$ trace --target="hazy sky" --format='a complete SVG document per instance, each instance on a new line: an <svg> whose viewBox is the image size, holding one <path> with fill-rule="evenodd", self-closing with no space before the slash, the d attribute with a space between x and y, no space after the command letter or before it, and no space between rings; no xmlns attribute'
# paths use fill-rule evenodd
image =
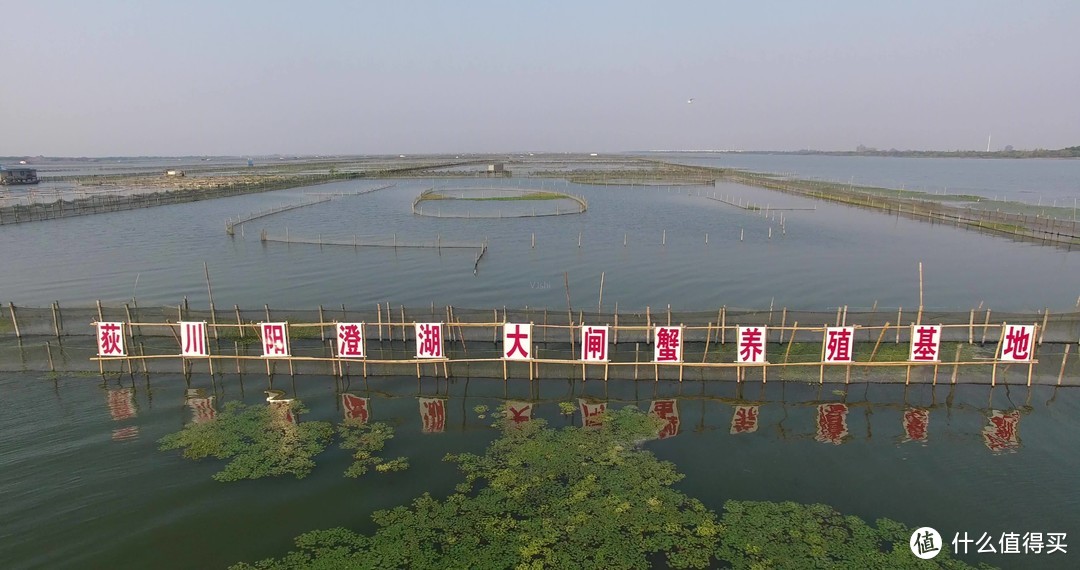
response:
<svg viewBox="0 0 1080 570"><path fill-rule="evenodd" d="M397 153L683 149L852 149L857 145L904 149L984 149L990 132L993 147L1056 148L1080 144L1080 2L714 2L453 2L97 1L0 0L4 31L0 35L0 155L124 155L322 153Z"/></svg>

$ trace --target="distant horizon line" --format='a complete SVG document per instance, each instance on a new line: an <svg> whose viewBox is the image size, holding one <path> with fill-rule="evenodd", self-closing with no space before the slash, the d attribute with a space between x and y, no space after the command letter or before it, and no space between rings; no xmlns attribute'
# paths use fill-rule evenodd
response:
<svg viewBox="0 0 1080 570"><path fill-rule="evenodd" d="M548 150L519 151L387 153L292 153L236 154L208 154L90 155L0 155L0 164L14 160L42 159L91 160L122 159L156 159L213 158L258 159L273 158L282 160L289 159L318 159L362 157L385 158L445 157L452 155L456 158L505 156L568 155L589 156L670 153L751 154L840 154L863 155L892 154L996 154L1016 153L1053 152L1075 149L1079 147L1066 147L1059 149L1038 148L1034 149L999 149L987 151L978 149L950 150L879 149L875 148L834 150L811 149L788 150L774 149L657 149L609 151L558 151Z"/></svg>

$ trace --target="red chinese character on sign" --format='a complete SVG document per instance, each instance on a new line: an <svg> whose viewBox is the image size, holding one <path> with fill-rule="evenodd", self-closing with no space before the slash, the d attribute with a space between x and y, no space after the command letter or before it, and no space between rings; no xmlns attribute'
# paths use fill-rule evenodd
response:
<svg viewBox="0 0 1080 570"><path fill-rule="evenodd" d="M681 327L655 327L654 362L680 362L682 359Z"/></svg>
<svg viewBox="0 0 1080 570"><path fill-rule="evenodd" d="M604 326L582 326L582 360L589 361L607 361L607 343L608 327Z"/></svg>
<svg viewBox="0 0 1080 570"><path fill-rule="evenodd" d="M903 414L902 421L905 434L905 441L916 441L925 442L928 438L929 411L921 408L907 408Z"/></svg>
<svg viewBox="0 0 1080 570"><path fill-rule="evenodd" d="M369 400L352 394L345 393L341 394L342 404L344 411L344 417L346 421L356 424L367 424L369 416Z"/></svg>
<svg viewBox="0 0 1080 570"><path fill-rule="evenodd" d="M289 350L286 323L261 323L261 328L263 344L263 357L285 357L289 356Z"/></svg>
<svg viewBox="0 0 1080 570"><path fill-rule="evenodd" d="M531 421L531 417L533 409L533 404L526 402L507 402L506 407L507 417L512 423L519 424Z"/></svg>
<svg viewBox="0 0 1080 570"><path fill-rule="evenodd" d="M910 360L915 361L933 362L939 360L939 350L941 330L941 326L932 326L912 325Z"/></svg>
<svg viewBox="0 0 1080 570"><path fill-rule="evenodd" d="M854 329L853 327L827 327L826 332L826 347L825 362L852 362L852 353L851 346Z"/></svg>
<svg viewBox="0 0 1080 570"><path fill-rule="evenodd" d="M737 362L744 363L761 363L765 362L765 343L766 327L738 327L738 355Z"/></svg>
<svg viewBox="0 0 1080 570"><path fill-rule="evenodd" d="M590 403L584 400L579 399L579 403L582 415L583 427L588 428L597 428L602 425L603 415L606 409L606 403Z"/></svg>
<svg viewBox="0 0 1080 570"><path fill-rule="evenodd" d="M1005 412L993 410L989 419L989 424L984 428L982 433L986 447L992 451L999 451L1015 449L1021 446L1017 431L1020 415L1018 409Z"/></svg>
<svg viewBox="0 0 1080 570"><path fill-rule="evenodd" d="M336 327L338 356L344 358L365 358L363 334L363 323L338 323Z"/></svg>
<svg viewBox="0 0 1080 570"><path fill-rule="evenodd" d="M758 427L758 422L759 406L736 406L732 419L730 432L731 434L748 433L756 432Z"/></svg>
<svg viewBox="0 0 1080 570"><path fill-rule="evenodd" d="M531 356L531 325L513 324L504 324L504 358L511 360L528 360Z"/></svg>
<svg viewBox="0 0 1080 570"><path fill-rule="evenodd" d="M107 404L111 418L115 421L122 421L136 417L136 412L133 389L128 388L107 390Z"/></svg>
<svg viewBox="0 0 1080 570"><path fill-rule="evenodd" d="M817 417L817 433L815 439L820 442L840 445L848 435L846 420L848 409L847 405L840 403L818 405Z"/></svg>
<svg viewBox="0 0 1080 570"><path fill-rule="evenodd" d="M673 399L666 399L664 400L655 400L651 402L649 413L665 422L658 431L657 435L658 439L665 439L677 435L679 431L680 421L677 405L677 401Z"/></svg>
<svg viewBox="0 0 1080 570"><path fill-rule="evenodd" d="M182 356L189 357L208 356L206 340L206 322L180 322Z"/></svg>
<svg viewBox="0 0 1080 570"><path fill-rule="evenodd" d="M1032 339L1034 335L1034 325L1007 325L1002 348L1001 359L1012 361L1027 361L1031 359L1031 353Z"/></svg>
<svg viewBox="0 0 1080 570"><path fill-rule="evenodd" d="M417 358L442 358L443 354L443 346L441 334L441 323L416 323L415 327L417 346Z"/></svg>
<svg viewBox="0 0 1080 570"><path fill-rule="evenodd" d="M102 322L97 324L97 331L99 356L125 356L124 344L124 340L122 332L123 323L119 322Z"/></svg>
<svg viewBox="0 0 1080 570"><path fill-rule="evenodd" d="M284 424L296 424L297 420L293 412L293 400L289 398L285 398L286 393L282 390L272 389L274 390L265 390L266 398L273 419Z"/></svg>
<svg viewBox="0 0 1080 570"><path fill-rule="evenodd" d="M419 398L422 427L423 433L442 433L445 429L445 400L437 398Z"/></svg>

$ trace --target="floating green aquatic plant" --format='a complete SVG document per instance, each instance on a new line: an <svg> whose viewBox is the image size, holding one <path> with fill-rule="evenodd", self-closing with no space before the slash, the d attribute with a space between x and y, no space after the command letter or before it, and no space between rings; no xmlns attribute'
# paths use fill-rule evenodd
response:
<svg viewBox="0 0 1080 570"><path fill-rule="evenodd" d="M296 415L306 411L298 401L277 403L273 406L248 406L241 402L228 402L212 421L188 424L180 431L161 438L159 444L161 450L183 449L183 456L190 459L202 459L208 457L232 460L212 478L219 481L232 481L286 475L304 478L315 465L313 457L325 449L334 433L331 423L314 421L292 422Z"/></svg>

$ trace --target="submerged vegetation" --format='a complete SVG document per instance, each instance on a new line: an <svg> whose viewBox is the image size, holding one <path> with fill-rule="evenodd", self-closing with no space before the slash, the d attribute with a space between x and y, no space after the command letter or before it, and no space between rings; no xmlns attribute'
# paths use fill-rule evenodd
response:
<svg viewBox="0 0 1080 570"><path fill-rule="evenodd" d="M631 407L604 414L602 425L592 429L569 427L555 430L539 419L519 424L501 419L502 435L481 455L448 455L465 477L454 493L441 501L425 493L410 505L377 512L372 516L379 529L367 536L342 528L307 532L296 539L296 550L279 559L237 564L235 569L356 568L645 568L660 565L675 568L702 568L721 565L743 568L873 567L916 568L969 568L944 552L932 561L919 561L911 555L907 543L911 530L899 523L883 519L874 528L855 517L844 517L827 506L728 501L723 518L673 487L683 477L672 463L658 460L640 444L657 436L657 420Z"/></svg>

